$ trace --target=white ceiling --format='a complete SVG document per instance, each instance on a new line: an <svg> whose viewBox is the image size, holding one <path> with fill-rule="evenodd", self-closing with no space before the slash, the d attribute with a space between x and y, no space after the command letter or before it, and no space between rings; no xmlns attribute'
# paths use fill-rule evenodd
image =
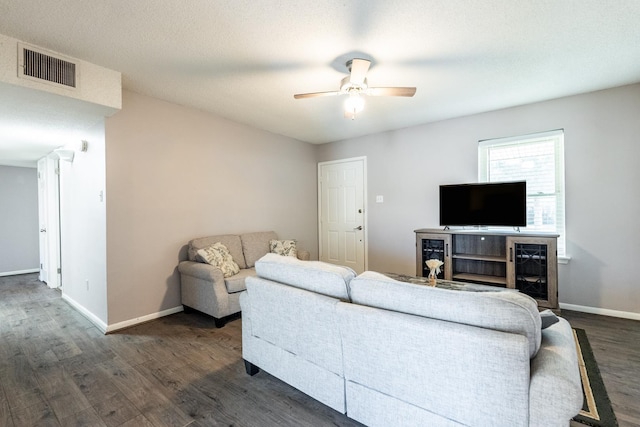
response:
<svg viewBox="0 0 640 427"><path fill-rule="evenodd" d="M317 0L299 1L271 0L112 0L98 1L76 0L0 0L0 33L45 48L122 72L124 88L179 104L195 107L252 126L312 143L327 142L580 93L640 82L640 0ZM343 118L342 96L294 100L293 93L338 90L340 79L346 75L345 61L355 56L373 60L367 79L372 86L417 86L414 98L368 98L365 110L353 121ZM15 111L15 103L1 92L0 112ZM16 114L2 115L16 122Z"/></svg>

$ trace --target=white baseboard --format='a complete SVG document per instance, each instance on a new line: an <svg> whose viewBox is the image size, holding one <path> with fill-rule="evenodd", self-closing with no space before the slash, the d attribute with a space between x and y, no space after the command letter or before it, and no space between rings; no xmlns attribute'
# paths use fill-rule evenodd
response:
<svg viewBox="0 0 640 427"><path fill-rule="evenodd" d="M594 314L614 317L630 319L635 320L640 320L640 313L630 312L599 308L595 307L575 305L573 304L560 303L560 308L570 310Z"/></svg>
<svg viewBox="0 0 640 427"><path fill-rule="evenodd" d="M110 325L104 322L80 304L78 303L63 292L62 298L94 324L99 330L105 334L146 322L183 311L183 305L158 312Z"/></svg>
<svg viewBox="0 0 640 427"><path fill-rule="evenodd" d="M120 329L122 329L137 325L138 324L143 323L183 311L184 309L182 305L180 306L147 315L140 317L113 324L107 326L105 333L110 333Z"/></svg>
<svg viewBox="0 0 640 427"><path fill-rule="evenodd" d="M38 267L34 269L30 269L14 271L6 272L0 272L0 277L7 276L19 275L33 273L37 273L40 271Z"/></svg>
<svg viewBox="0 0 640 427"><path fill-rule="evenodd" d="M64 288L62 294L62 299L66 301L75 309L83 315L104 333L106 333L107 329L107 324L100 319L82 305L77 302L64 293Z"/></svg>

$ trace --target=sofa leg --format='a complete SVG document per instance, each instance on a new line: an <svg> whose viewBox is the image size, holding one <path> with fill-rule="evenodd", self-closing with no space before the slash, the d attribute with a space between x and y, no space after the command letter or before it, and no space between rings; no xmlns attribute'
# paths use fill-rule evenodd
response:
<svg viewBox="0 0 640 427"><path fill-rule="evenodd" d="M258 373L260 369L255 365L248 361L243 359L245 366L246 373L251 376L252 376Z"/></svg>
<svg viewBox="0 0 640 427"><path fill-rule="evenodd" d="M226 319L222 318L214 318L214 321L216 328L222 328L226 323Z"/></svg>

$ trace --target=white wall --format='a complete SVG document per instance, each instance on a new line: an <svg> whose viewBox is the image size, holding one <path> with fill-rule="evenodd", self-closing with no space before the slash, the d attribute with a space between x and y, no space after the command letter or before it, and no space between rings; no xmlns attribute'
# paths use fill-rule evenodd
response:
<svg viewBox="0 0 640 427"><path fill-rule="evenodd" d="M135 319L145 319L181 306L179 276L176 269L179 261L186 256L186 244L192 238L216 234L274 230L282 238L296 238L303 249L309 249L313 258L317 258L316 155L312 145L238 124L208 113L125 91L122 111L106 120L107 207L108 325L122 326Z"/></svg>
<svg viewBox="0 0 640 427"><path fill-rule="evenodd" d="M0 165L0 275L20 273L39 269L39 235L37 170L33 168L5 166Z"/></svg>
<svg viewBox="0 0 640 427"><path fill-rule="evenodd" d="M61 252L62 280L62 297L104 329L107 324L106 240L105 146L104 135L104 122L100 122L87 131L81 138L88 141L88 150L84 152L76 152L72 163L65 161L59 161L60 170ZM104 197L101 201L101 191Z"/></svg>
<svg viewBox="0 0 640 427"><path fill-rule="evenodd" d="M637 240L640 235L640 169L637 164L640 154L640 84L622 87L502 110L319 146L318 161L324 161L359 156L368 156L368 171L369 269L383 271L394 271L409 274L415 272L415 240L413 229L438 226L438 185L446 183L473 182L477 180L477 142L482 139L519 135L561 128L565 129L565 143L567 252L571 259L569 265L559 265L559 298L561 303L620 312L624 314L640 315L640 291L634 265L640 257L640 245ZM384 204L375 204L375 195L384 195Z"/></svg>

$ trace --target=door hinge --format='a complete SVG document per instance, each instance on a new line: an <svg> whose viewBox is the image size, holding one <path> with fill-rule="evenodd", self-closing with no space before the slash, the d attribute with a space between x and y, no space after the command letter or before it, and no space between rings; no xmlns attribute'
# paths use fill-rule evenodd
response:
<svg viewBox="0 0 640 427"><path fill-rule="evenodd" d="M60 169L58 168L55 169L55 174L58 175L60 174Z"/></svg>
<svg viewBox="0 0 640 427"><path fill-rule="evenodd" d="M57 268L57 273L60 274L61 274L61 268Z"/></svg>

